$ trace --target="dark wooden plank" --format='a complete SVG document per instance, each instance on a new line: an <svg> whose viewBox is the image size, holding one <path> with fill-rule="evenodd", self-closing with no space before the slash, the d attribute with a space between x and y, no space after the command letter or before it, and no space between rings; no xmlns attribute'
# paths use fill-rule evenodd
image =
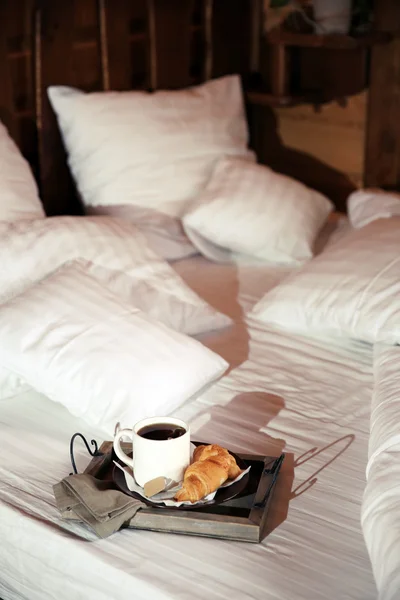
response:
<svg viewBox="0 0 400 600"><path fill-rule="evenodd" d="M106 52L106 61L103 61L103 82L105 89L124 90L129 90L131 87L131 72L130 65L131 61L130 34L129 9L132 4L131 0L106 0L105 5L104 25L105 29L105 34L103 39L106 43L106 47L103 52Z"/></svg>
<svg viewBox="0 0 400 600"><path fill-rule="evenodd" d="M184 87L190 84L190 65L192 33L192 19L194 4L193 0L150 0L149 5L149 20L151 59L151 86L155 88L167 88L171 89Z"/></svg>
<svg viewBox="0 0 400 600"><path fill-rule="evenodd" d="M34 0L16 0L12 2L5 0L0 1L0 117L5 121L12 136L18 145L21 151L31 164L32 168L36 173L37 161L37 144L36 127L34 115L34 90L32 62L34 11Z"/></svg>
<svg viewBox="0 0 400 600"><path fill-rule="evenodd" d="M253 18L252 3L247 0L218 0L213 3L212 46L213 63L212 74L215 77L227 74L238 73L242 75L247 75L250 70L252 42L251 41L251 30L253 22Z"/></svg>
<svg viewBox="0 0 400 600"><path fill-rule="evenodd" d="M237 0L233 3L229 0L219 0L212 3L212 23L207 25L211 34L208 43L207 64L207 71L209 76L218 77L229 74L238 74L242 76L242 83L245 88L253 84L249 80L253 70L258 67L259 53L258 39L260 34L262 12L261 3L257 1ZM264 137L268 135L269 124L264 119L264 111L247 104L247 113L251 145L258 155ZM256 35L257 42L253 41Z"/></svg>
<svg viewBox="0 0 400 600"><path fill-rule="evenodd" d="M65 0L59 3L52 0L40 0L40 28L39 37L36 41L38 46L36 72L39 76L36 82L38 103L37 110L37 117L39 142L40 179L42 200L48 215L65 214L79 214L81 210L66 162L66 157L56 119L47 97L47 87L51 85L74 85L73 62L74 16L74 0Z"/></svg>
<svg viewBox="0 0 400 600"><path fill-rule="evenodd" d="M136 86L138 75L142 75L142 82L149 80L143 72L143 52L147 52L144 63L146 72L148 65L148 47L147 43L148 33L148 23L147 6L145 0L104 0L104 14L102 14L103 30L102 43L106 44L103 50L105 58L103 62L103 75L104 89L123 90L129 90Z"/></svg>
<svg viewBox="0 0 400 600"><path fill-rule="evenodd" d="M361 93L367 85L367 50L361 48L336 50L325 48L318 49L312 48L292 49L292 51L297 58L298 72L292 71L292 78L299 87L301 95L302 90L310 92L314 91L315 95L320 97L322 103Z"/></svg>
<svg viewBox="0 0 400 600"><path fill-rule="evenodd" d="M98 91L102 89L102 64L100 46L99 0L80 0L75 3L74 18L74 38L73 69L75 85L80 89L87 91Z"/></svg>
<svg viewBox="0 0 400 600"><path fill-rule="evenodd" d="M131 74L130 87L133 89L144 89L148 90L151 86L150 81L150 62L149 27L149 15L148 0L136 0L130 3L130 13L129 13L131 50L130 59L130 68ZM115 67L112 64L111 70Z"/></svg>
<svg viewBox="0 0 400 600"><path fill-rule="evenodd" d="M14 139L16 139L16 126L13 101L10 66L8 56L8 48L7 23L10 17L11 4L5 0L0 0L0 88L0 119L6 126Z"/></svg>
<svg viewBox="0 0 400 600"><path fill-rule="evenodd" d="M397 36L391 43L373 48L371 59L369 99L367 116L364 179L365 185L394 189L400 188L400 121L399 117L400 99L400 40ZM375 27L380 30L388 32L395 32L399 30L400 18L400 3L395 0L379 0L375 5Z"/></svg>

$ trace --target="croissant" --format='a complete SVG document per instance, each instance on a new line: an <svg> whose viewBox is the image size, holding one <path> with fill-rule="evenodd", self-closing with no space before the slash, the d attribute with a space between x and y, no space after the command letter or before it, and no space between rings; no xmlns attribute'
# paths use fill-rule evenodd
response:
<svg viewBox="0 0 400 600"><path fill-rule="evenodd" d="M213 492L229 479L234 479L240 474L241 470L238 466L233 456L225 449L215 444L204 446L198 446L194 452L192 464L186 469L182 487L175 496L175 500L180 502L185 501L196 502Z"/></svg>

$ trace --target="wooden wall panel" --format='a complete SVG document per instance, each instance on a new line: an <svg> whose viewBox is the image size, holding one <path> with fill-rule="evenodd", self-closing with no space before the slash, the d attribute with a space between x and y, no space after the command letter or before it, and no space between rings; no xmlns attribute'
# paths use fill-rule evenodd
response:
<svg viewBox="0 0 400 600"><path fill-rule="evenodd" d="M76 0L73 10L73 16L74 20L73 27L72 81L75 86L85 91L99 91L103 89L102 57L101 53L100 34L100 21L98 7L98 0Z"/></svg>
<svg viewBox="0 0 400 600"><path fill-rule="evenodd" d="M358 94L364 90L367 79L367 52L365 48L347 50L343 49L339 51L328 49L303 48L297 49L299 65L300 90L314 91L320 94L323 89L322 101L330 101L334 98L343 98Z"/></svg>
<svg viewBox="0 0 400 600"><path fill-rule="evenodd" d="M400 189L400 39L398 35L400 27L400 3L396 0L379 0L376 4L376 26L384 31L397 32L395 39L389 44L373 47L371 62L368 119L366 134L365 175L365 185L389 188Z"/></svg>
<svg viewBox="0 0 400 600"><path fill-rule="evenodd" d="M229 73L241 73L244 83L259 67L268 77L268 57L260 33L262 0L107 0L0 0L0 74L3 85L0 89L0 109L22 151L37 172L37 160L40 155L42 195L48 214L80 211L73 189L55 119L47 99L46 86L53 84L71 85L85 90L178 88ZM342 208L347 195L359 180L359 153L356 158L354 148L362 145L362 124L357 131L323 123L324 116L312 113L311 106L275 111L267 107L252 107L249 111L253 144L261 161L330 195ZM399 70L398 41L389 46L376 47L373 52L373 64L377 65L369 109L371 117L368 131L369 149L366 156L367 183L394 186L399 182L398 150L400 135L397 115ZM348 159L340 156L341 138L334 142L333 128L339 136L346 134L346 147L351 147ZM381 16L381 26L389 30L399 21L397 12L388 19ZM322 77L317 60L313 69L309 68L307 77L311 80ZM323 138L326 142L328 128L331 161L327 150L319 141ZM391 0L382 0L386 10L394 11ZM39 21L35 16L35 4L41 11ZM307 135L306 122L313 130ZM33 60L40 57L35 70Z"/></svg>
<svg viewBox="0 0 400 600"><path fill-rule="evenodd" d="M104 38L106 45L104 52L106 59L103 64L104 73L103 80L105 89L123 90L127 90L131 89L131 69L127 67L131 62L130 20L128 17L130 6L134 4L128 0L107 0L104 5ZM110 73L109 64L115 65Z"/></svg>
<svg viewBox="0 0 400 600"><path fill-rule="evenodd" d="M11 133L15 140L19 145L24 155L30 162L36 175L38 170L37 159L37 141L35 117L35 104L33 58L32 52L35 9L34 0L0 0L0 53L2 57L0 61L0 79L2 83L0 91L0 118L6 122Z"/></svg>
<svg viewBox="0 0 400 600"><path fill-rule="evenodd" d="M40 23L40 32L36 40L38 48L37 52L40 57L38 64L37 97L38 101L37 112L41 193L42 200L49 215L64 214L79 214L81 211L67 165L66 158L56 120L47 96L47 87L53 85L75 85L73 62L73 47L75 31L75 0L64 0L61 4L52 0L41 0L40 5L41 14Z"/></svg>
<svg viewBox="0 0 400 600"><path fill-rule="evenodd" d="M191 31L190 62L190 81L192 85L199 84L207 79L207 46L208 42L207 37L207 12L211 6L214 0L195 0L193 4Z"/></svg>
<svg viewBox="0 0 400 600"><path fill-rule="evenodd" d="M212 17L212 76L217 77L226 74L238 73L242 75L246 75L250 72L252 13L252 3L247 0L236 0L233 2L230 0L219 0L213 2Z"/></svg>
<svg viewBox="0 0 400 600"><path fill-rule="evenodd" d="M8 41L7 30L4 24L7 23L10 17L10 5L4 0L0 0L0 83L0 118L5 124L14 138L16 138L16 126L13 103L13 99L11 81L11 74L8 56Z"/></svg>
<svg viewBox="0 0 400 600"><path fill-rule="evenodd" d="M106 59L103 64L104 72L104 88L115 90L129 90L133 88L145 88L149 86L148 69L149 56L148 39L148 23L147 8L145 0L136 1L128 0L104 0L104 6L105 26L104 30L105 54Z"/></svg>
<svg viewBox="0 0 400 600"><path fill-rule="evenodd" d="M150 78L150 53L149 30L149 19L148 0L137 0L134 2L131 0L129 18L130 25L129 29L130 33L130 68L130 85L131 89L148 89L151 87ZM111 71L115 68L115 64L113 64Z"/></svg>
<svg viewBox="0 0 400 600"><path fill-rule="evenodd" d="M192 21L194 6L193 0L149 0L151 80L152 89L168 88L172 89L184 87L191 83L190 74L192 31Z"/></svg>

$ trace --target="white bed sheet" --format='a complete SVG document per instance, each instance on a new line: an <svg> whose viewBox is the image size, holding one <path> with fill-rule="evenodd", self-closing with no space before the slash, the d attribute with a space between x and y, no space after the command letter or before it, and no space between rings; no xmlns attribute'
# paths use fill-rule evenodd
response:
<svg viewBox="0 0 400 600"><path fill-rule="evenodd" d="M240 323L232 330L209 335L204 341L233 362L232 372L199 399L182 407L175 413L190 422L196 438L223 444L237 451L279 454L282 449L287 453L273 503L269 536L259 545L140 531L124 530L103 541L79 525L62 523L55 507L51 486L70 471L68 446L71 435L79 430L90 438L97 434L61 407L31 391L0 403L0 597L4 600L117 600L131 598L138 600L219 600L223 599L282 600L373 600L377 593L360 523L360 507L365 483L372 384L372 351L368 345L307 339L274 332L250 322L245 325ZM212 264L198 257L177 265L177 269L216 306L223 303L228 313L239 321L241 312L255 303L264 291L286 273L264 268L240 268ZM82 469L88 460L84 448L78 452L78 468Z"/></svg>

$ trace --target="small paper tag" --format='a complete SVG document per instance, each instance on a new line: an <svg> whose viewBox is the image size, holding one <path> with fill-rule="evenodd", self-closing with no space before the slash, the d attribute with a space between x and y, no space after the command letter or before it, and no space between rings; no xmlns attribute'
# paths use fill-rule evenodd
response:
<svg viewBox="0 0 400 600"><path fill-rule="evenodd" d="M161 476L145 483L143 490L146 497L150 498L155 495L164 490L166 486L166 478Z"/></svg>

